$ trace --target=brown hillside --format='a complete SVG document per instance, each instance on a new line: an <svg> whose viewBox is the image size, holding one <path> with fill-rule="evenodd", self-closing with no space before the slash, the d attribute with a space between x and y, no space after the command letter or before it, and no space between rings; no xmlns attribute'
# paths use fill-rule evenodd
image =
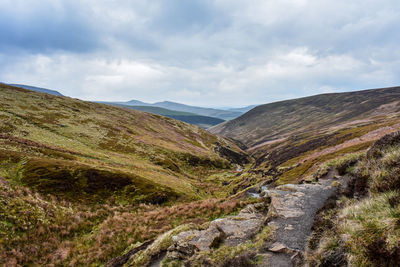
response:
<svg viewBox="0 0 400 267"><path fill-rule="evenodd" d="M256 158L256 164L252 171L261 172L268 177L279 178L279 183L303 179L322 162L343 154L364 150L369 147L371 143L386 134L397 130L400 125L400 86L390 88L376 89L344 93L325 94L267 104L256 107L235 120L226 122L211 128L210 132L237 140L247 146L247 151Z"/></svg>

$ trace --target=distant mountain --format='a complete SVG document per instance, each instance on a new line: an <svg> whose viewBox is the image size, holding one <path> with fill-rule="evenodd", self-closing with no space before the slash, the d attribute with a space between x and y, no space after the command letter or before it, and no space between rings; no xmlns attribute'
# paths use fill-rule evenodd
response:
<svg viewBox="0 0 400 267"><path fill-rule="evenodd" d="M179 111L166 109L164 108L149 106L135 106L119 104L114 104L118 106L132 109L142 111L151 113L166 116L174 116L178 115L185 116L193 116L197 115L197 114L186 112Z"/></svg>
<svg viewBox="0 0 400 267"><path fill-rule="evenodd" d="M243 113L247 112L252 109L256 107L258 105L250 105L245 107L239 108L229 108L226 110L237 112L241 112Z"/></svg>
<svg viewBox="0 0 400 267"><path fill-rule="evenodd" d="M136 100L133 100L125 102L102 102L100 103L117 104L133 106L148 106L164 108L171 110L186 112L209 117L213 117L218 118L224 120L230 120L238 117L245 112L248 107L242 108L245 110L245 111L236 110L224 110L220 109L208 108L193 106L168 101L158 102L152 104L143 102Z"/></svg>
<svg viewBox="0 0 400 267"><path fill-rule="evenodd" d="M118 102L118 103L127 105L136 106L151 106L151 104L136 100L129 100L131 101L123 102Z"/></svg>
<svg viewBox="0 0 400 267"><path fill-rule="evenodd" d="M178 120L188 123L196 125L206 129L210 127L224 122L222 119L213 117L199 115L194 113L171 110L159 107L151 106L135 106L119 104L111 104L114 105L119 106L136 110L147 112L164 116ZM139 102L141 101L136 101Z"/></svg>
<svg viewBox="0 0 400 267"><path fill-rule="evenodd" d="M161 107L174 110L189 112L194 113L205 116L209 116L219 118L225 120L230 120L235 118L243 114L243 112L224 110L210 108L206 108L194 106L191 106L174 102L166 101L162 101L164 102L159 102L152 104L155 106Z"/></svg>
<svg viewBox="0 0 400 267"><path fill-rule="evenodd" d="M9 84L9 85L26 89L33 91L45 93L58 96L63 96L62 94L57 91L43 88L39 87L32 86L20 84Z"/></svg>

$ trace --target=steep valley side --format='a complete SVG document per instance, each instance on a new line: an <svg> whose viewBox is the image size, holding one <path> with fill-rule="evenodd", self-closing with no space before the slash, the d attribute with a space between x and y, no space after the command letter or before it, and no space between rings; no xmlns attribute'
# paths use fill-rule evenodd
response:
<svg viewBox="0 0 400 267"><path fill-rule="evenodd" d="M345 93L326 94L262 105L255 108L238 118L210 128L211 132L225 137L234 139L245 145L247 152L255 158L255 165L250 169L252 173L262 174L265 179L281 184L297 182L303 180L312 179L312 174L323 162L351 153L365 151L375 141L387 134L397 131L400 127L400 86L391 88L377 89Z"/></svg>
<svg viewBox="0 0 400 267"><path fill-rule="evenodd" d="M101 266L111 258L119 255L131 245L150 239L182 223L204 223L214 218L235 212L250 201L240 197L231 197L232 188L242 180L237 169L238 163L244 166L252 160L231 141L214 135L196 126L153 114L31 91L7 85L1 83L0 93L0 265L14 266L19 265L60 265Z"/></svg>

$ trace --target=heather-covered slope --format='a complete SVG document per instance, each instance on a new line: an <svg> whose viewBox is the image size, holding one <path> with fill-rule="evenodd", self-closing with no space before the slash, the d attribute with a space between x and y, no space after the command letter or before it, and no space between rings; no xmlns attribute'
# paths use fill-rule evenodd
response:
<svg viewBox="0 0 400 267"><path fill-rule="evenodd" d="M130 245L149 239L178 225L190 222L202 223L213 218L236 211L245 203L236 199L222 200L215 197L230 196L231 189L213 176L232 177L236 174L236 163L248 160L235 144L206 132L199 127L157 115L127 109L35 92L0 84L0 265L12 266L19 265L43 266L51 264L62 266L102 266L111 258L119 255Z"/></svg>
<svg viewBox="0 0 400 267"><path fill-rule="evenodd" d="M158 186L190 198L198 198L205 192L196 186L206 172L214 169L230 167L228 160L222 158L213 150L217 143L228 146L228 142L194 126L160 116L62 97L57 97L2 85L0 90L1 118L0 130L1 158L11 157L16 161L25 160L23 182L33 187L46 191L51 184L51 191L58 187L61 192L84 188L86 193L91 190L104 190L101 186L91 187L93 182L102 181L104 188L108 188L107 182L118 172L112 183L113 189L122 189L128 185L133 186L130 181L138 181L154 186ZM230 143L231 149L240 150ZM80 176L83 180L75 179ZM197 186L204 187L203 183Z"/></svg>
<svg viewBox="0 0 400 267"><path fill-rule="evenodd" d="M369 90L345 93L326 94L284 101L258 106L235 120L225 122L209 129L213 133L237 140L247 146L247 151L256 158L256 163L252 170L257 173L262 173L268 179L276 180L280 183L293 182L307 178L320 163L347 153L365 150L376 140L388 133L395 131L400 128L400 87Z"/></svg>
<svg viewBox="0 0 400 267"><path fill-rule="evenodd" d="M239 140L249 147L253 147L274 140L296 135L303 135L309 132L320 132L329 131L332 126L337 128L344 124L348 123L355 124L362 122L358 120L365 120L364 123L388 115L397 114L400 110L400 87L395 87L391 88L378 89L344 93L325 94L308 97L277 102L258 106L238 118L214 127L209 131Z"/></svg>

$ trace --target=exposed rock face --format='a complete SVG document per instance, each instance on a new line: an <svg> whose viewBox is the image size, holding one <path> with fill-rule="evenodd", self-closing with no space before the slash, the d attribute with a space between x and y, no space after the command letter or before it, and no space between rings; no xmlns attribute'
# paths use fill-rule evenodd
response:
<svg viewBox="0 0 400 267"><path fill-rule="evenodd" d="M168 249L167 258L184 260L189 258L197 252L210 250L218 247L222 244L228 246L236 246L249 240L264 226L266 216L264 203L259 203L257 204L250 205L241 211L238 215L212 221L207 229L203 230L194 230L181 233L173 237L174 244Z"/></svg>

